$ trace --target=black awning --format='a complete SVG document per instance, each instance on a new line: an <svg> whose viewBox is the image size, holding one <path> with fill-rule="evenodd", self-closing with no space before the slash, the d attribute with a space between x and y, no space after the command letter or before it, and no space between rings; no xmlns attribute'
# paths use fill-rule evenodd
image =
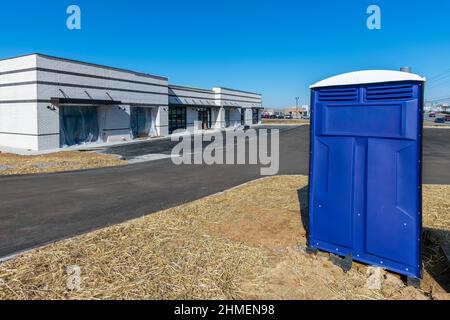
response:
<svg viewBox="0 0 450 320"><path fill-rule="evenodd" d="M216 105L208 105L190 104L179 104L169 103L169 108L172 107L179 107L196 108L220 108L220 106Z"/></svg>
<svg viewBox="0 0 450 320"><path fill-rule="evenodd" d="M89 99L84 99L64 98L51 98L51 104L55 106L71 105L75 105L96 106L108 106L119 105L123 103L120 101L109 100Z"/></svg>

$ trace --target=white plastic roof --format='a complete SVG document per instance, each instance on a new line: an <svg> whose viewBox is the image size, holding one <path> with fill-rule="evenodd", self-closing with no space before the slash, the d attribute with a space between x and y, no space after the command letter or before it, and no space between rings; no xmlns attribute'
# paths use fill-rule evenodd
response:
<svg viewBox="0 0 450 320"><path fill-rule="evenodd" d="M361 84L382 83L387 82L410 81L421 81L425 83L426 79L416 74L398 71L382 70L367 70L365 71L360 71L343 74L326 79L318 82L310 87L311 89L315 88L324 87L338 86L351 85Z"/></svg>

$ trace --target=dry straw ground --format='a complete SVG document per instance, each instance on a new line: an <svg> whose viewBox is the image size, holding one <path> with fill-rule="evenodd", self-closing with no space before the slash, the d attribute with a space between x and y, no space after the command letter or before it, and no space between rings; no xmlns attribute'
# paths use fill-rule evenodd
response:
<svg viewBox="0 0 450 320"><path fill-rule="evenodd" d="M116 166L126 164L126 161L120 160L117 156L113 155L100 154L91 152L81 152L74 151L70 152L61 152L43 155L29 156L18 155L9 153L0 153L0 175L15 175L69 171L95 168Z"/></svg>
<svg viewBox="0 0 450 320"><path fill-rule="evenodd" d="M449 270L442 263L442 256L437 248L442 236L448 235L450 228L450 186L425 186L425 223L429 230L423 290L406 287L397 275L385 273L381 290L369 290L366 285L366 265L355 263L350 273L345 273L329 261L327 253L309 257L304 251L306 240L307 176L286 176L262 179L229 191L125 223L56 243L25 254L0 265L0 299L241 299L441 299L449 297L443 288L449 280ZM66 287L67 276L65 270L68 265L78 265L81 269L81 291L68 291Z"/></svg>

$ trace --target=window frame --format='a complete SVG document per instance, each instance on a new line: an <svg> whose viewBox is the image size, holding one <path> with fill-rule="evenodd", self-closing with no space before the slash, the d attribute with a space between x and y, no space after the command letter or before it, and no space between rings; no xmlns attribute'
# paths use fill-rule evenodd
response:
<svg viewBox="0 0 450 320"><path fill-rule="evenodd" d="M169 107L168 115L169 133L170 134L177 130L182 129L186 130L187 128L187 108L183 106L175 106L173 107Z"/></svg>

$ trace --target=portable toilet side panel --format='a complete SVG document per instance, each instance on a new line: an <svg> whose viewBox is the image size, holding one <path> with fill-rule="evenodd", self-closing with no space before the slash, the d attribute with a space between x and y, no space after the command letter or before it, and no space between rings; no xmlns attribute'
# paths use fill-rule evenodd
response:
<svg viewBox="0 0 450 320"><path fill-rule="evenodd" d="M422 121L424 79L412 74L392 71L366 71L342 75L322 81L312 87L311 151L310 176L310 217L309 246L343 256L352 255L353 259L382 267L415 278L421 278L421 193Z"/></svg>

